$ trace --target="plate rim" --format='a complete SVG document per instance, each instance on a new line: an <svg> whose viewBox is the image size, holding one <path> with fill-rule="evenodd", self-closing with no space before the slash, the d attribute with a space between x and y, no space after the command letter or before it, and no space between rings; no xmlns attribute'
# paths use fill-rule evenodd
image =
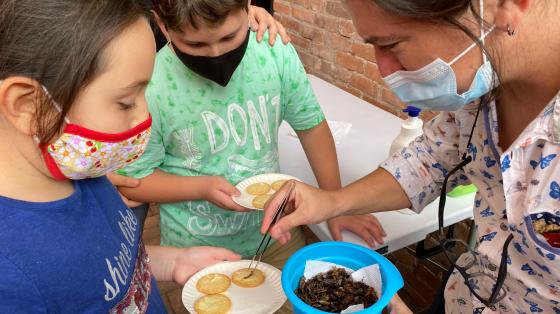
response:
<svg viewBox="0 0 560 314"><path fill-rule="evenodd" d="M302 180L292 175L280 173L264 173L262 174L261 174L249 177L239 182L235 185L236 189L241 190L239 191L243 194L244 193L239 187L245 184L249 181L251 181L257 179L262 176L262 177L271 176L277 176L286 177L286 180L295 180L299 182L303 182ZM261 209L254 207L251 203L248 207L246 203L240 201L240 197L236 196L232 196L232 200L237 204L245 208L250 209L256 211L262 211L265 209Z"/></svg>
<svg viewBox="0 0 560 314"><path fill-rule="evenodd" d="M194 303L190 306L192 309L187 306L185 299L185 295L187 287L191 281L195 290L196 288L196 282L193 282L198 275L202 277L208 274L213 272L213 268L228 264L247 263L247 264L252 261L243 259L238 261L225 261L214 264L204 268L200 270L191 276L183 286L181 290L181 301L186 309L193 314L197 313L194 310ZM278 280L278 290L280 293L282 301L283 299L282 305L287 301L287 297L283 289L282 284L282 271L279 269L269 264L264 262L259 263L265 265L271 271L276 272ZM225 292L221 293L229 297L228 288ZM223 273L226 275L231 279L231 275ZM230 285L235 285L232 281ZM207 295L202 293L200 294Z"/></svg>

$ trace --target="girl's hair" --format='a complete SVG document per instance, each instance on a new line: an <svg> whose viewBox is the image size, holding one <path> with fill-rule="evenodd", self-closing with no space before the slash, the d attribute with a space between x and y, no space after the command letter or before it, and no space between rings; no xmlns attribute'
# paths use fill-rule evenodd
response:
<svg viewBox="0 0 560 314"><path fill-rule="evenodd" d="M48 89L52 101L46 95L38 96L36 117L37 136L43 142L52 138L60 131L65 117L80 91L85 87L103 71L106 61L104 57L104 48L128 27L142 17L148 17L149 11L137 0L0 0L0 80L13 76L21 76L33 79ZM60 105L62 112L54 110L52 99Z"/></svg>
<svg viewBox="0 0 560 314"><path fill-rule="evenodd" d="M154 0L154 10L165 25L169 30L178 31L185 25L189 25L198 30L201 23L211 27L219 25L224 22L230 13L239 10L246 10L248 7L248 0Z"/></svg>

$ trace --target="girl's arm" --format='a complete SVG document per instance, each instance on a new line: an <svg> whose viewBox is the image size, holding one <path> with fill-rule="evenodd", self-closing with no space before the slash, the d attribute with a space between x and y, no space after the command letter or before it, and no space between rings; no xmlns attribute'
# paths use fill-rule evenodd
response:
<svg viewBox="0 0 560 314"><path fill-rule="evenodd" d="M150 265L153 274L158 281L173 281L182 285L186 283L190 277L202 269L219 262L226 261L236 261L240 259L240 256L224 248L212 247L198 247L182 248L158 246L146 246L147 253L150 258Z"/></svg>
<svg viewBox="0 0 560 314"><path fill-rule="evenodd" d="M226 209L230 209L238 211L243 211L248 210L233 202L231 197L239 194L239 191L223 177L203 176L180 176L167 173L158 169L156 169L152 174L140 179L140 183L135 187L129 187L119 186L119 192L126 198L140 202L151 203L149 202L168 203L191 200L207 200L220 207Z"/></svg>

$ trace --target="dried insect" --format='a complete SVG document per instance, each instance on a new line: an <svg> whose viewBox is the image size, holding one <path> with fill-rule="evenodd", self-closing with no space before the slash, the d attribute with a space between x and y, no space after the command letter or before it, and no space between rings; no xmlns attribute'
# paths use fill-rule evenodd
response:
<svg viewBox="0 0 560 314"><path fill-rule="evenodd" d="M296 290L296 295L309 305L315 308L326 312L335 313L339 313L352 305L361 304L366 308L374 304L378 299L377 295L373 288L361 282L355 282L350 275L345 269L335 267L327 272L319 274L307 280L302 276L299 286Z"/></svg>

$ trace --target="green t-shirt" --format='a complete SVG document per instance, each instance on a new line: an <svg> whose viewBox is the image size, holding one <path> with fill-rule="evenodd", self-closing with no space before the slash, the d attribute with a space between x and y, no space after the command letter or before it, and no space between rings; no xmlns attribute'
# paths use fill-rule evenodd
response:
<svg viewBox="0 0 560 314"><path fill-rule="evenodd" d="M255 33L251 32L247 50L243 59L227 86L223 87L194 73L181 63L169 46L164 47L157 55L153 77L147 89L146 96L153 120L152 135L146 153L137 161L119 172L125 175L141 178L149 175L157 168L168 173L183 176L223 176L234 185L246 178L263 173L279 172L278 131L281 121L285 120L296 130L305 130L315 127L325 119L313 92L303 67L293 46L279 43L270 48L266 37L261 44L257 43ZM162 204L160 210L161 244L182 247L204 245L226 247L244 256L251 256L262 237L259 231L263 212L238 213L222 209L205 200Z"/></svg>

